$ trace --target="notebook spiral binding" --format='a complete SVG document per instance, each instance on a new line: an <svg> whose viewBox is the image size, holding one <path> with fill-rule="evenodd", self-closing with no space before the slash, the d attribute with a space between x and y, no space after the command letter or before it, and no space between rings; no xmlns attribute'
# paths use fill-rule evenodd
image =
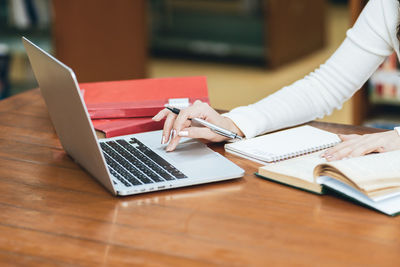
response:
<svg viewBox="0 0 400 267"><path fill-rule="evenodd" d="M313 153L328 148L332 147L336 145L341 142L333 142L331 143L315 147L302 150L288 154L276 156L274 156L268 159L268 161L276 162L292 158L307 154Z"/></svg>

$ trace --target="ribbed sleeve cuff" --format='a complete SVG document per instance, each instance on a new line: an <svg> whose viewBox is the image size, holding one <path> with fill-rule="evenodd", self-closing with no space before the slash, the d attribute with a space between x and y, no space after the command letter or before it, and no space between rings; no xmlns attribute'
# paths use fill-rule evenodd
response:
<svg viewBox="0 0 400 267"><path fill-rule="evenodd" d="M235 113L229 112L231 113L225 113L221 115L232 120L235 124L242 132L245 136L247 138L251 138L257 135L257 129L254 124L250 118L244 114L239 113Z"/></svg>

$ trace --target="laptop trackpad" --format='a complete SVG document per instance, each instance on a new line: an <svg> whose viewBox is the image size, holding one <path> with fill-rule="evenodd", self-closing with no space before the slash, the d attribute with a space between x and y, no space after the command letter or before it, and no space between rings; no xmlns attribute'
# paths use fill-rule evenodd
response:
<svg viewBox="0 0 400 267"><path fill-rule="evenodd" d="M218 153L215 152L209 148L204 144L198 141L188 140L188 141L180 143L177 147L173 152L165 152L165 146L158 146L157 148L153 148L157 153L188 176L193 177L205 177L209 176L213 174L211 170L221 164L221 158Z"/></svg>
<svg viewBox="0 0 400 267"><path fill-rule="evenodd" d="M164 146L156 148L157 152L161 154L165 155L165 157L174 161L177 162L185 161L185 163L191 161L203 161L209 158L215 158L215 153L204 144L196 141L188 141L179 144L173 152L166 152Z"/></svg>

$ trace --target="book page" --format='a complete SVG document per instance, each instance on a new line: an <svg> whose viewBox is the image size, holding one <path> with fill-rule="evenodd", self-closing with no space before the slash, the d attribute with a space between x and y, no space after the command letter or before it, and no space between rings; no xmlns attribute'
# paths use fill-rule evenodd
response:
<svg viewBox="0 0 400 267"><path fill-rule="evenodd" d="M400 150L391 152L372 154L364 156L331 162L328 164L339 170L361 188L366 191L369 191L381 188L400 186Z"/></svg>
<svg viewBox="0 0 400 267"><path fill-rule="evenodd" d="M400 196L396 196L379 201L374 201L370 199L366 196L357 190L350 186L337 180L325 176L321 176L318 180L318 182L332 189L353 199L364 204L382 212L388 215L394 215L400 212Z"/></svg>
<svg viewBox="0 0 400 267"><path fill-rule="evenodd" d="M323 153L323 151L319 151L313 153L302 156L274 163L269 164L260 168L264 170L282 175L290 176L291 177L306 181L310 183L314 183L313 170L319 164L324 163L327 161L319 156Z"/></svg>

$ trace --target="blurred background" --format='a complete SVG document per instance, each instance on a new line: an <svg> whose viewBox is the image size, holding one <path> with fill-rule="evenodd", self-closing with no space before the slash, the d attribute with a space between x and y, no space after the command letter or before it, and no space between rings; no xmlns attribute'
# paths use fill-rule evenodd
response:
<svg viewBox="0 0 400 267"><path fill-rule="evenodd" d="M344 39L346 31L353 23L366 1L362 0L150 0L67 0L0 0L0 93L3 98L37 87L36 83L21 42L21 36L25 36L74 69L80 82L179 76L207 75L211 105L215 108L225 110L252 103L303 77L323 63L336 49ZM386 128L392 128L400 124L400 85L398 81L398 60L394 54L386 61L363 89L343 105L343 108L326 117L323 121L351 124L361 124Z"/></svg>

